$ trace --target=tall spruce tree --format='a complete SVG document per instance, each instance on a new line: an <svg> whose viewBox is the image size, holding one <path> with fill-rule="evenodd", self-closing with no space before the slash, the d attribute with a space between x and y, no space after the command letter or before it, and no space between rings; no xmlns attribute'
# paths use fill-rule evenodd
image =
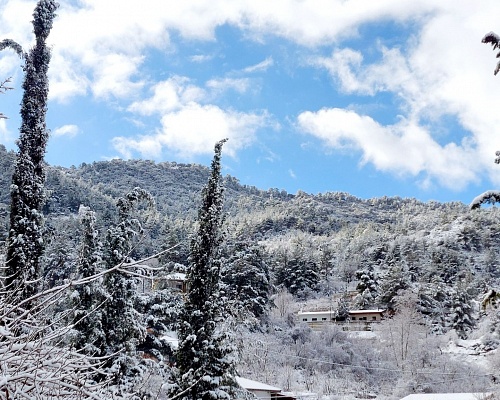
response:
<svg viewBox="0 0 500 400"><path fill-rule="evenodd" d="M244 241L238 241L228 248L227 264L222 271L222 281L226 285L225 291L229 301L235 302L244 310L251 313L258 318L264 315L269 308L270 286L270 275L268 266L264 261L259 247Z"/></svg>
<svg viewBox="0 0 500 400"><path fill-rule="evenodd" d="M228 399L234 398L234 382L233 373L234 368L233 349L228 339L228 334L221 329L223 320L220 287L221 258L220 249L223 238L222 225L223 190L220 163L222 146L226 140L222 140L215 145L215 153L211 167L211 174L207 185L203 190L201 207L198 216L199 225L198 230L191 243L191 250L187 275L189 290L184 307L181 312L178 332L179 344L177 355L177 367L173 372L174 387L171 394L189 400Z"/></svg>
<svg viewBox="0 0 500 400"><path fill-rule="evenodd" d="M75 291L72 297L74 305L74 328L76 332L73 345L79 350L86 354L97 356L104 356L105 342L106 339L102 324L102 306L108 297L102 285L102 278L94 279L87 283L76 287ZM95 214L89 207L80 206L79 215L83 230L81 247L80 248L77 270L79 278L86 279L94 276L103 270L103 264L102 245L99 241Z"/></svg>
<svg viewBox="0 0 500 400"><path fill-rule="evenodd" d="M145 338L146 333L141 317L134 306L137 293L137 278L126 271L126 264L133 261L131 255L134 248L135 240L143 234L143 227L139 219L135 217L134 212L136 206L145 202L149 211L154 211L156 207L154 199L150 193L140 188L135 188L117 201L118 215L118 224L108 229L103 257L106 268L111 269L117 266L122 268L112 270L106 274L103 284L110 298L103 307L102 325L105 333L107 350L108 354L122 353L111 359L111 368L119 384L123 377L134 375L137 373L129 356L134 353L139 342Z"/></svg>
<svg viewBox="0 0 500 400"><path fill-rule="evenodd" d="M40 259L44 248L42 229L44 221L42 207L45 197L45 182L44 159L48 137L45 120L49 87L47 75L51 53L46 41L52 27L58 5L54 0L39 0L33 14L33 24L36 43L29 52L24 52L21 46L10 38L0 42L0 50L11 47L24 61L23 99L21 105L21 118L20 137L17 143L19 148L12 179L11 193L10 227L7 248L5 284L7 289L18 300L25 300L39 291L41 272Z"/></svg>
<svg viewBox="0 0 500 400"><path fill-rule="evenodd" d="M452 297L450 315L450 325L457 333L461 339L466 339L468 332L470 332L475 325L475 321L473 315L473 309L471 303L471 299L467 291L465 283L459 282L454 289Z"/></svg>

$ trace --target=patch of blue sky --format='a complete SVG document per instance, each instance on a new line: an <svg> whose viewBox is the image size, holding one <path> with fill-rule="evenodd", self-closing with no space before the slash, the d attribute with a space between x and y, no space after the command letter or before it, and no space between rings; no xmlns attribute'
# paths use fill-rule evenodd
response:
<svg viewBox="0 0 500 400"><path fill-rule="evenodd" d="M421 118L420 124L428 129L434 139L439 145L444 146L450 143L454 143L460 145L465 138L471 138L472 134L470 131L463 127L456 115L448 114L444 114L436 118Z"/></svg>

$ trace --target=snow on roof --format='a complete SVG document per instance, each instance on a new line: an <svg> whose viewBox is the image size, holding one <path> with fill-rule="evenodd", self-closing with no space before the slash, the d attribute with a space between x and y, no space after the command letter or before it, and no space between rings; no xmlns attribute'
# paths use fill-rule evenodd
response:
<svg viewBox="0 0 500 400"><path fill-rule="evenodd" d="M352 310L348 312L351 314L372 314L374 313L379 314L385 312L385 309L374 309L372 310ZM311 315L319 315L330 314L335 314L335 310L325 310L323 311L299 311L298 314L301 315L306 315L304 314Z"/></svg>
<svg viewBox="0 0 500 400"><path fill-rule="evenodd" d="M329 314L330 313L334 315L335 313L335 311L333 310L327 310L323 311L299 311L298 314L317 315Z"/></svg>
<svg viewBox="0 0 500 400"><path fill-rule="evenodd" d="M373 309L371 310L350 310L349 313L352 314L364 314L377 313L377 314L385 312L385 309Z"/></svg>
<svg viewBox="0 0 500 400"><path fill-rule="evenodd" d="M412 394L405 397L400 400L472 400L485 399L483 400L493 399L492 394L490 393L436 393L432 394Z"/></svg>
<svg viewBox="0 0 500 400"><path fill-rule="evenodd" d="M178 272L176 273L172 273L166 276L166 279L173 280L185 281L186 279L186 275L187 274Z"/></svg>
<svg viewBox="0 0 500 400"><path fill-rule="evenodd" d="M177 349L179 344L179 339L175 337L167 335L164 335L160 337L161 340L165 340L167 342L171 345L173 349Z"/></svg>
<svg viewBox="0 0 500 400"><path fill-rule="evenodd" d="M244 378L238 377L236 377L236 380L239 385L243 388L247 390L258 390L274 392L281 392L281 389L276 387L271 386L264 383Z"/></svg>

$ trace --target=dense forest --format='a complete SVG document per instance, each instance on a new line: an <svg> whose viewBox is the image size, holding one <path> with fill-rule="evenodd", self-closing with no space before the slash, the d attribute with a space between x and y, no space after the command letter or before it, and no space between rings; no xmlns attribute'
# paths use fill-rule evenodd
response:
<svg viewBox="0 0 500 400"><path fill-rule="evenodd" d="M481 306L482 298L499 287L500 215L495 207L471 210L462 203L421 202L414 199L391 198L359 199L346 193L335 192L315 195L300 192L294 195L275 189L265 191L241 185L235 177L225 176L224 219L221 272L227 298L235 314L234 329L240 332L238 374L298 392L308 391L325 396L366 395L392 398L412 392L483 391L491 388L497 378L496 348L500 342L500 327L496 308ZM202 189L210 174L208 167L164 162L112 160L67 168L48 166L44 235L47 245L43 260L45 289L75 278L83 233L80 222L82 205L96 212L96 230L104 243L106 229L119 221L116 201L139 186L151 194L156 203L156 216L144 226L144 236L131 250L131 259L139 260L170 248L175 248L159 257L159 269L150 274L161 277L171 272L185 272L189 262L191 240L198 224L196 212L200 206ZM175 330L180 298L165 290L136 293L135 308L149 327L150 337L137 347L165 363L173 349L157 338ZM327 308L340 315L347 309L387 309L394 316L373 328L373 334L386 340L377 340L347 333L335 324L317 332L297 320L298 310L321 310ZM7 236L10 179L15 154L0 146L1 239ZM470 342L474 352L483 355L484 363L471 363L449 351L450 341L463 347ZM409 332L395 339L391 333L398 323ZM396 352L398 340L405 343L405 350Z"/></svg>

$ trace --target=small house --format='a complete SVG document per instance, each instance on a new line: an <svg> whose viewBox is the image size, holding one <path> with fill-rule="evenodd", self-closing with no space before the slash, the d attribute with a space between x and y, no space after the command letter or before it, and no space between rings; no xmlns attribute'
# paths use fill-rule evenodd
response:
<svg viewBox="0 0 500 400"><path fill-rule="evenodd" d="M345 330L371 330L371 324L380 322L382 320L385 310L381 309L374 309L372 310L353 310L349 311L349 317L344 321L338 321L335 315L335 312L331 310L323 311L300 311L298 314L298 321L306 323L313 329L320 329L325 324L337 324L343 326Z"/></svg>
<svg viewBox="0 0 500 400"><path fill-rule="evenodd" d="M355 310L349 311L349 318L351 321L372 322L379 322L382 320L383 314L385 310L378 309L374 309L372 310Z"/></svg>
<svg viewBox="0 0 500 400"><path fill-rule="evenodd" d="M188 286L186 277L186 273L174 272L160 278L156 278L152 288L155 290L169 288L182 293L188 293Z"/></svg>
<svg viewBox="0 0 500 400"><path fill-rule="evenodd" d="M240 377L236 377L236 381L241 387L254 395L257 399L262 400L296 400L296 398L287 394L283 393L280 388L275 387L256 381Z"/></svg>

